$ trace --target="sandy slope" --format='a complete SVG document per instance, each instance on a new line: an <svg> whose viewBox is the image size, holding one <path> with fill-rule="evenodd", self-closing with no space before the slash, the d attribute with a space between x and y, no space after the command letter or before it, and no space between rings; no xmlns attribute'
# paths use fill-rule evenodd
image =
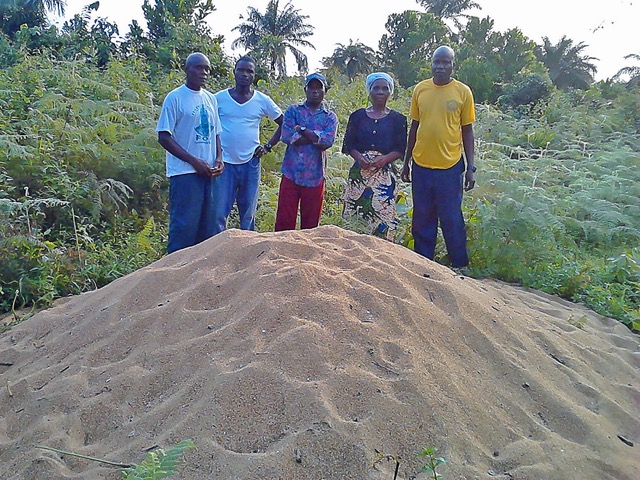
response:
<svg viewBox="0 0 640 480"><path fill-rule="evenodd" d="M640 478L639 339L623 326L576 305L539 293L494 282L464 278L399 246L334 227L322 227L311 231L261 234L231 230L193 248L180 251L99 290L65 300L0 336L0 479L121 478L113 468L32 448L36 443L124 462L140 461L149 446L169 446L191 437L199 448L187 454L180 479L393 479L394 457L400 459L399 479L417 478L421 463L416 453L425 446L436 446L449 462L441 470L446 479L593 480L636 480ZM634 444L632 448L618 438L618 434Z"/></svg>

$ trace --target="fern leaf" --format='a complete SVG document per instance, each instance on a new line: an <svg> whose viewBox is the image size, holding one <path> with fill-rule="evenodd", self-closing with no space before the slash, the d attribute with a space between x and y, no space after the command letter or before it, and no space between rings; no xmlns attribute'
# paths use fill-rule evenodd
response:
<svg viewBox="0 0 640 480"><path fill-rule="evenodd" d="M133 193L133 191L129 186L122 182L110 178L101 180L98 183L99 190L103 197L103 203L107 203L104 201L108 199L115 208L126 207L127 201Z"/></svg>
<svg viewBox="0 0 640 480"><path fill-rule="evenodd" d="M160 456L160 460L159 469L164 472L168 472L165 476L171 476L175 471L178 462L186 450L196 448L192 440L184 440ZM157 477L161 479L165 477Z"/></svg>
<svg viewBox="0 0 640 480"><path fill-rule="evenodd" d="M161 449L156 452L150 452L142 463L122 470L125 475L125 480L157 480L169 477L175 473L179 461L182 455L185 451L196 447L192 440L187 439L182 441L177 445L166 451Z"/></svg>
<svg viewBox="0 0 640 480"><path fill-rule="evenodd" d="M28 148L18 143L26 137L22 135L14 135L0 134L0 150L2 150L7 157L33 157L33 155Z"/></svg>
<svg viewBox="0 0 640 480"><path fill-rule="evenodd" d="M137 243L144 248L151 251L155 254L157 254L156 250L153 248L151 240L151 235L155 229L155 222L153 217L150 217L147 221L143 229L138 233L137 238Z"/></svg>

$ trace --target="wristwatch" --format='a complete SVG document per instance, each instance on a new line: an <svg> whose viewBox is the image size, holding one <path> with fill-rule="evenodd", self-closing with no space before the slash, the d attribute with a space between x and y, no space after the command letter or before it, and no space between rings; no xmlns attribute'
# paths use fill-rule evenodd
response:
<svg viewBox="0 0 640 480"><path fill-rule="evenodd" d="M474 173L477 171L477 167L474 165L470 166L468 166L467 171L470 171Z"/></svg>

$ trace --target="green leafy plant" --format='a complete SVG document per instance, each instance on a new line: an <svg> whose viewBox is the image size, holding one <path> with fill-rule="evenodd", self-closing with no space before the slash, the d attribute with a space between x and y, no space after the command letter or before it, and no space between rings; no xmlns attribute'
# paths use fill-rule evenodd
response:
<svg viewBox="0 0 640 480"><path fill-rule="evenodd" d="M438 467L446 463L445 457L437 457L436 455L437 449L433 447L429 447L422 450L419 455L426 458L427 463L422 467L421 472L424 473L429 473L430 475L435 480L442 477L442 476L437 470Z"/></svg>
<svg viewBox="0 0 640 480"><path fill-rule="evenodd" d="M172 476L175 472L178 464L184 452L189 449L196 448L194 443L190 440L184 440L167 451L161 449L149 452L147 456L142 463L130 467L123 470L125 480L156 480Z"/></svg>
<svg viewBox="0 0 640 480"><path fill-rule="evenodd" d="M576 318L572 315L570 315L568 321L571 325L579 329L584 329L585 325L586 325L587 319L586 315L582 315L580 318Z"/></svg>
<svg viewBox="0 0 640 480"><path fill-rule="evenodd" d="M166 451L162 449L155 450L148 453L145 459L139 464L125 464L67 451L45 446L36 446L36 448L55 452L64 455L72 456L83 459L93 461L120 468L124 476L124 480L159 480L174 475L183 454L186 450L197 448L191 439L187 439Z"/></svg>

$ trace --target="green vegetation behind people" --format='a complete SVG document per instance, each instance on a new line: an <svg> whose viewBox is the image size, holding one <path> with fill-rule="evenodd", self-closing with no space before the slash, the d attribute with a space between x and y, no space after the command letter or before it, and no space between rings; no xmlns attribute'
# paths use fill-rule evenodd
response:
<svg viewBox="0 0 640 480"><path fill-rule="evenodd" d="M196 0L149 7L145 12L151 28L144 30L135 23L120 43L116 27L106 19L91 20L91 10L72 18L59 30L41 19L10 31L0 10L0 123L0 310L20 320L34 307L48 305L53 299L97 288L162 256L166 246L168 189L164 174L164 155L153 132L163 98L184 80L179 66L188 53L201 50L210 60L209 90L214 91L230 84L233 61L222 52L220 39L205 21L209 9L194 13L204 3ZM574 57L565 67L592 74L590 59L581 56L580 43L555 43L556 48L541 48L517 31L495 32L492 20L470 19L465 28L442 29L433 14L404 15L440 35L443 43L454 30L461 44L455 45L459 79L470 86L476 95L477 122L473 125L477 144L478 184L462 205L467 227L471 274L516 282L585 303L597 311L640 329L640 312L640 94L632 57L617 81L587 81L587 85L566 85L571 70L558 77L550 70L552 53ZM321 223L333 223L357 230L362 226L342 220L344 186L352 159L339 151L349 113L366 106L368 94L361 87L371 65L366 54L356 66L338 60L323 72L331 84L330 107L338 116L340 126L335 144L328 150L325 198ZM283 145L264 157L256 226L259 231L273 231ZM250 52L258 57L257 86L281 106L299 102L300 77L278 76L257 43ZM407 69L400 63L383 67L399 80L388 107L407 115L412 84L411 76L428 78L428 71ZM427 47L422 44L405 53L397 42L402 18L394 18L377 50L402 63ZM414 243L410 233L411 197L407 187L397 193L398 241L410 248ZM266 143L277 128L268 122L261 127L261 141ZM436 247L435 260L446 263L445 251ZM170 19L161 8L176 8ZM552 83L562 76L564 85Z"/></svg>

